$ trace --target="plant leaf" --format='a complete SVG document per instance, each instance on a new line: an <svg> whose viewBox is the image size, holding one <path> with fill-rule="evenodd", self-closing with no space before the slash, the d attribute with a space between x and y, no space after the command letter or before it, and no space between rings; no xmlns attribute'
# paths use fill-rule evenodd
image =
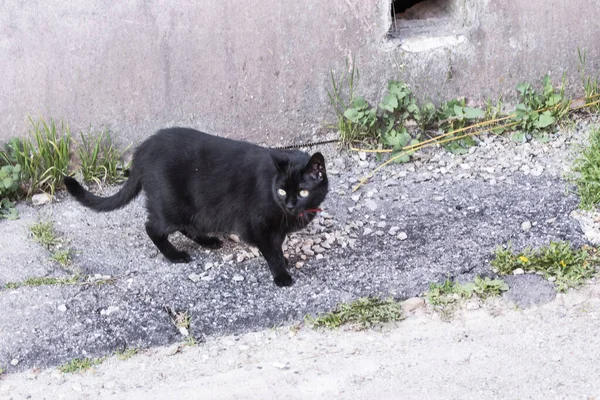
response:
<svg viewBox="0 0 600 400"><path fill-rule="evenodd" d="M555 122L555 118L552 115L550 111L546 111L539 115L539 119L538 120L534 122L534 126L541 129L549 126Z"/></svg>
<svg viewBox="0 0 600 400"><path fill-rule="evenodd" d="M485 112L483 110L476 108L468 107L464 107L465 118L470 119L475 119L484 116Z"/></svg>

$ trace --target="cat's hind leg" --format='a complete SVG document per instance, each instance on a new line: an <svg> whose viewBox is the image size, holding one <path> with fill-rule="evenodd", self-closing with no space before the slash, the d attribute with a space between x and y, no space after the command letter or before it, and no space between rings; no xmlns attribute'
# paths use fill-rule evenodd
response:
<svg viewBox="0 0 600 400"><path fill-rule="evenodd" d="M186 263L191 261L190 255L186 252L177 250L168 240L168 231L161 229L160 224L150 220L146 224L146 232L152 241L163 255L170 261L174 263Z"/></svg>
<svg viewBox="0 0 600 400"><path fill-rule="evenodd" d="M212 249L218 249L222 247L222 241L218 238L213 236L209 236L198 234L191 233L190 231L185 229L181 229L180 231L183 235L192 240L198 244L204 247Z"/></svg>

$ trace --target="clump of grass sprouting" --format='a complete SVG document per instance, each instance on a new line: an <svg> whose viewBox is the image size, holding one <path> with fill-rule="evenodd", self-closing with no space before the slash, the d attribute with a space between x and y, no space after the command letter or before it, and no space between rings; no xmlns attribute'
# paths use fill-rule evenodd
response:
<svg viewBox="0 0 600 400"><path fill-rule="evenodd" d="M517 253L513 252L510 245L506 248L498 247L495 252L495 258L491 261L491 265L498 270L498 274L510 274L515 270L520 268L526 271L542 272L545 277L555 281L557 291L564 291L569 288L579 286L587 279L593 276L597 269L596 267L600 262L597 249L585 246L580 249L574 249L569 242L550 242L549 245L536 249L527 248Z"/></svg>
<svg viewBox="0 0 600 400"><path fill-rule="evenodd" d="M589 138L589 144L583 148L580 154L574 162L572 179L577 187L580 200L580 207L586 210L590 210L596 207L600 202L600 127L595 127L590 131Z"/></svg>
<svg viewBox="0 0 600 400"><path fill-rule="evenodd" d="M62 121L57 123L52 118L49 123L42 119L35 121L29 116L30 128L28 137L12 144L11 150L16 163L21 166L24 180L27 184L27 196L31 195L36 192L45 192L53 195L56 189L62 185L62 178L68 171L70 156L71 135L68 125Z"/></svg>
<svg viewBox="0 0 600 400"><path fill-rule="evenodd" d="M57 285L75 285L80 281L80 277L76 275L72 275L74 276L55 278L57 277L31 277L21 282L9 282L4 286L8 289L16 289L20 287L27 286L34 286Z"/></svg>
<svg viewBox="0 0 600 400"><path fill-rule="evenodd" d="M333 311L320 315L315 318L307 315L306 320L311 323L314 327L324 327L330 329L334 329L346 324L350 324L360 329L365 329L381 323L396 321L403 319L402 308L400 303L392 299L383 300L376 298L360 298L348 304L339 304Z"/></svg>
<svg viewBox="0 0 600 400"><path fill-rule="evenodd" d="M59 249L54 251L51 256L50 259L58 263L63 267L67 267L71 264L73 251L71 249L67 248L62 248L64 249Z"/></svg>
<svg viewBox="0 0 600 400"><path fill-rule="evenodd" d="M59 367L59 370L64 373L72 373L81 371L85 371L93 367L93 366L101 364L105 359L107 357L103 357L94 359L86 357L84 358L76 358L63 365Z"/></svg>
<svg viewBox="0 0 600 400"><path fill-rule="evenodd" d="M134 347L132 348L128 348L122 351L116 353L120 360L126 360L132 357L138 353L139 351L139 349Z"/></svg>
<svg viewBox="0 0 600 400"><path fill-rule="evenodd" d="M106 130L97 135L87 135L81 134L81 139L76 152L81 164L81 173L85 182L106 183L117 183L123 181L124 177L122 165L123 153L128 150L120 151L113 143L110 134Z"/></svg>
<svg viewBox="0 0 600 400"><path fill-rule="evenodd" d="M30 226L29 228L34 240L49 250L58 243L58 239L54 231L52 222L48 221L40 221Z"/></svg>

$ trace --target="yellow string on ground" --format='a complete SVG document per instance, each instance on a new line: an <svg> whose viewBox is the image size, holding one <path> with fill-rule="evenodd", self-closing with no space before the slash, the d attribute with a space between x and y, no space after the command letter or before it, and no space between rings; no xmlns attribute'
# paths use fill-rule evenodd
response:
<svg viewBox="0 0 600 400"><path fill-rule="evenodd" d="M454 137L448 137L448 136L478 127L489 125L515 117L517 114L510 114L508 116L492 120L485 121L455 130L435 137L411 146L404 147L400 153L392 157L380 165L372 171L355 186L352 191L356 191L381 169L392 162L409 153L429 147L461 139L467 137L473 136L495 129L503 129L517 125L520 122L512 122L507 124L495 126L490 129L483 129ZM595 105L600 103L600 99L586 104L585 101L593 98L600 97L600 93L591 96L571 101L571 104L578 101L583 101L585 104L574 106L569 106L569 110L575 110ZM394 149L372 150L352 148L350 150L358 151L383 153L384 152L392 152ZM556 106L544 108L535 112L542 112L554 108L558 108L561 104L557 104ZM439 139L446 137L446 139L441 140Z"/></svg>

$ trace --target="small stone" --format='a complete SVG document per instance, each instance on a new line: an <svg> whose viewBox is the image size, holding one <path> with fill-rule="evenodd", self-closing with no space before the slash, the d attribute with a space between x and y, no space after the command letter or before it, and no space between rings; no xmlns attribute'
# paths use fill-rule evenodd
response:
<svg viewBox="0 0 600 400"><path fill-rule="evenodd" d="M12 359L10 362L11 365L14 366L18 365L19 364L19 360L17 359Z"/></svg>
<svg viewBox="0 0 600 400"><path fill-rule="evenodd" d="M210 269L213 268L214 264L211 262L207 262L206 264L205 262L204 269L205 271Z"/></svg>
<svg viewBox="0 0 600 400"><path fill-rule="evenodd" d="M297 269L301 269L304 265L306 263L299 261L297 262L296 262L295 266Z"/></svg>
<svg viewBox="0 0 600 400"><path fill-rule="evenodd" d="M110 382L106 382L103 386L105 389L110 390L114 389L116 386L116 382L112 381L108 381Z"/></svg>
<svg viewBox="0 0 600 400"><path fill-rule="evenodd" d="M359 157L362 161L366 160L367 154L366 156L366 152L361 152L363 151L359 152L358 153Z"/></svg>
<svg viewBox="0 0 600 400"><path fill-rule="evenodd" d="M315 258L317 259L315 260L320 260L324 258L323 254L317 254Z"/></svg>
<svg viewBox="0 0 600 400"><path fill-rule="evenodd" d="M351 196L351 198L354 202L358 202L361 196L361 194L359 193L357 194L355 194Z"/></svg>
<svg viewBox="0 0 600 400"><path fill-rule="evenodd" d="M513 275L523 275L525 272L523 268L515 268L517 269L513 270Z"/></svg>
<svg viewBox="0 0 600 400"><path fill-rule="evenodd" d="M226 262L233 260L233 254L230 254L223 256L223 261Z"/></svg>
<svg viewBox="0 0 600 400"><path fill-rule="evenodd" d="M314 252L309 245L306 245L302 247L302 251L305 255L312 256L315 254Z"/></svg>
<svg viewBox="0 0 600 400"><path fill-rule="evenodd" d="M410 313L415 311L416 310L425 306L425 301L423 298L417 297L412 297L402 302L402 308L404 313Z"/></svg>
<svg viewBox="0 0 600 400"><path fill-rule="evenodd" d="M276 362L272 364L273 366L274 367L278 369L285 369L289 368L287 364L286 363L282 363Z"/></svg>
<svg viewBox="0 0 600 400"><path fill-rule="evenodd" d="M527 232L531 229L532 225L531 222L527 220L528 221L524 221L521 225L521 229L525 232Z"/></svg>
<svg viewBox="0 0 600 400"><path fill-rule="evenodd" d="M544 222L546 222L546 224L554 224L552 223L556 222L557 218L555 217L553 218L548 219Z"/></svg>
<svg viewBox="0 0 600 400"><path fill-rule="evenodd" d="M373 231L372 229L367 227L367 228L364 229L363 234L365 236L366 236L370 235Z"/></svg>
<svg viewBox="0 0 600 400"><path fill-rule="evenodd" d="M188 275L188 279L195 283L199 281L201 278L200 274L192 273Z"/></svg>
<svg viewBox="0 0 600 400"><path fill-rule="evenodd" d="M185 327L180 327L178 328L181 335L186 337L189 336L189 332L187 328Z"/></svg>
<svg viewBox="0 0 600 400"><path fill-rule="evenodd" d="M232 280L236 282L240 282L244 281L244 277L240 275L234 275L232 279Z"/></svg>
<svg viewBox="0 0 600 400"><path fill-rule="evenodd" d="M374 211L378 208L378 207L377 203L373 200L372 199L368 199L365 201L365 205L369 210Z"/></svg>
<svg viewBox="0 0 600 400"><path fill-rule="evenodd" d="M376 232L375 230L375 235L377 236L381 236L385 235L385 232L381 230L377 230Z"/></svg>
<svg viewBox="0 0 600 400"><path fill-rule="evenodd" d="M408 237L406 232L400 232L397 237L398 240L403 241L407 239Z"/></svg>
<svg viewBox="0 0 600 400"><path fill-rule="evenodd" d="M315 253L319 254L325 252L325 250L322 246L318 245L316 245L312 247L312 249Z"/></svg>
<svg viewBox="0 0 600 400"><path fill-rule="evenodd" d="M467 163L464 163L460 164L460 167L465 170L467 170L471 168L471 166Z"/></svg>
<svg viewBox="0 0 600 400"><path fill-rule="evenodd" d="M231 240L237 243L240 243L240 239L238 235L234 234L230 234L229 237Z"/></svg>
<svg viewBox="0 0 600 400"><path fill-rule="evenodd" d="M65 304L62 304L58 306L58 310L62 312L66 312L67 310L67 308Z"/></svg>
<svg viewBox="0 0 600 400"><path fill-rule="evenodd" d="M52 198L47 194L43 193L41 194L37 194L32 196L32 202L34 206L38 206L46 204L50 202Z"/></svg>
<svg viewBox="0 0 600 400"><path fill-rule="evenodd" d="M558 279L554 276L550 276L549 278L548 276L548 281L550 282L554 282Z"/></svg>
<svg viewBox="0 0 600 400"><path fill-rule="evenodd" d="M203 281L210 281L214 280L214 277L210 276L202 276L201 279Z"/></svg>
<svg viewBox="0 0 600 400"><path fill-rule="evenodd" d="M242 262L246 259L246 255L242 253L238 255L236 260L238 264Z"/></svg>
<svg viewBox="0 0 600 400"><path fill-rule="evenodd" d="M377 227L380 228L384 228L386 226L386 222L382 221L381 221L377 223Z"/></svg>

